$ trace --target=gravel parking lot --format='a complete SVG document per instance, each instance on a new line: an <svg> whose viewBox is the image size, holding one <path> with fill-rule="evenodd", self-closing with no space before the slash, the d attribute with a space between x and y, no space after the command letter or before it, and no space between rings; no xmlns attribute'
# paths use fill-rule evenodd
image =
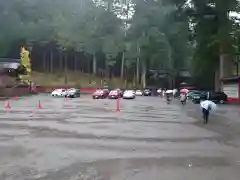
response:
<svg viewBox="0 0 240 180"><path fill-rule="evenodd" d="M231 113L233 118L225 123L226 112L232 112L226 107L221 107L219 113L211 117L209 125L203 125L196 105L188 105L182 108L177 101L167 105L160 97L137 97L133 100L120 100L121 111L116 113L116 100L105 99L101 100L93 100L89 95L84 95L79 98L71 99L67 102L64 98L53 98L47 95L39 95L9 101L12 107L7 112L4 106L4 101L0 101L0 180L33 180L37 179L46 180L147 180L204 180L239 180L240 174L240 147L237 127L240 121L238 114ZM230 132L236 136L230 136L226 131L225 124L231 124L235 129ZM42 109L37 109L37 104L40 99Z"/></svg>

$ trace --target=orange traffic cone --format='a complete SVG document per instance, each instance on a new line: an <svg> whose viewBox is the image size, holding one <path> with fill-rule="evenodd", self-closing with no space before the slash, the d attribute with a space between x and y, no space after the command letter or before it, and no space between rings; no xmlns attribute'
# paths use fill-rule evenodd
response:
<svg viewBox="0 0 240 180"><path fill-rule="evenodd" d="M10 102L8 100L5 105L5 106L6 109L10 109L11 107Z"/></svg>
<svg viewBox="0 0 240 180"><path fill-rule="evenodd" d="M120 98L118 98L116 102L116 111L119 112L120 112Z"/></svg>
<svg viewBox="0 0 240 180"><path fill-rule="evenodd" d="M42 108L40 100L39 99L37 106L38 109L42 109Z"/></svg>

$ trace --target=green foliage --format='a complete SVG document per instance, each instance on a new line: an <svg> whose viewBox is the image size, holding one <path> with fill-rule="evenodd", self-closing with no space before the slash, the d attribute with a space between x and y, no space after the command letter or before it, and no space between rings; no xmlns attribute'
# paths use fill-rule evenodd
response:
<svg viewBox="0 0 240 180"><path fill-rule="evenodd" d="M191 67L196 76L201 76L207 73L211 74L218 65L219 52L229 53L235 61L239 61L239 53L238 49L239 43L239 25L233 20L228 17L229 11L236 11L240 8L237 0L191 0L189 5L187 0L80 0L16 0L0 2L0 23L5 25L0 27L0 56L5 56L10 50L11 45L18 41L43 45L50 43L56 44L60 50L64 51L69 50L79 52L83 51L91 57L98 53L104 54L105 60L105 67L112 67L117 64L117 57L124 54L124 68L128 69L134 69L138 58L142 67L146 65L148 69L178 69Z"/></svg>

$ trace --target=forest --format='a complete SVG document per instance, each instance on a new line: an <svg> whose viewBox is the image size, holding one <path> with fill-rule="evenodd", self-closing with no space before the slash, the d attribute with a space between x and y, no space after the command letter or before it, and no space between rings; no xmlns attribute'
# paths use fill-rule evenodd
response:
<svg viewBox="0 0 240 180"><path fill-rule="evenodd" d="M195 84L204 87L211 88L219 86L221 58L230 62L223 67L232 72L232 67L236 68L234 73L238 74L240 33L238 17L230 14L239 11L239 0L66 0L9 0L0 2L0 58L19 58L20 48L23 44L31 53L32 67L34 71L49 72L66 72L71 71L87 73L106 78L117 77L140 84L144 87L148 84L149 78L146 74L152 73L151 77L157 81L165 80L175 86L177 77L180 71L189 71Z"/></svg>

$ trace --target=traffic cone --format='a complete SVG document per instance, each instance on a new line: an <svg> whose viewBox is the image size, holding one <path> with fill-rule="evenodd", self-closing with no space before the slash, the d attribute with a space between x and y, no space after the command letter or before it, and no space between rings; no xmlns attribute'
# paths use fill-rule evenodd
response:
<svg viewBox="0 0 240 180"><path fill-rule="evenodd" d="M39 99L37 106L38 109L42 109L42 108L40 100Z"/></svg>
<svg viewBox="0 0 240 180"><path fill-rule="evenodd" d="M117 98L116 105L116 111L119 112L120 112L120 98Z"/></svg>
<svg viewBox="0 0 240 180"><path fill-rule="evenodd" d="M11 107L10 102L8 100L5 105L5 109L10 109Z"/></svg>

